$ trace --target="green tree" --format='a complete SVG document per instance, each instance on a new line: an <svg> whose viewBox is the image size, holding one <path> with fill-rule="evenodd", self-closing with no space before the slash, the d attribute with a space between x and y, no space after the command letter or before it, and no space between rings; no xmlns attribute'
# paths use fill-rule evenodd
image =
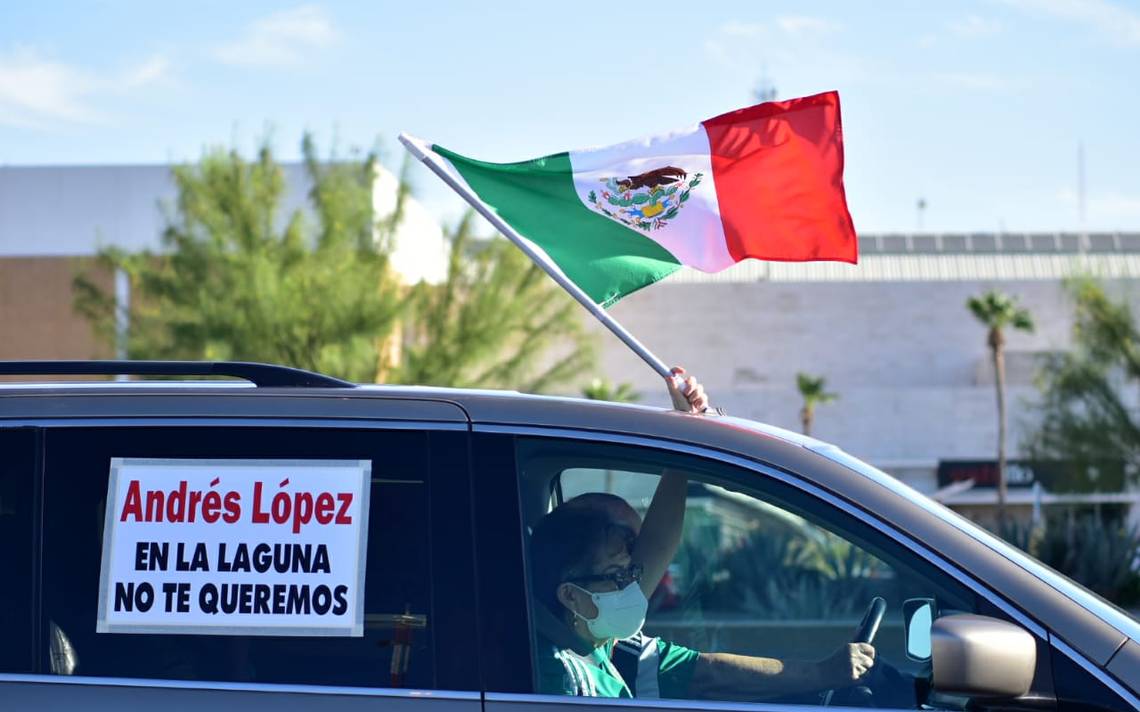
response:
<svg viewBox="0 0 1140 712"><path fill-rule="evenodd" d="M837 400L838 394L826 391L826 380L823 376L815 377L802 372L798 372L796 378L798 390L802 398L803 403L800 413L803 434L810 436L815 415L815 408L820 405Z"/></svg>
<svg viewBox="0 0 1140 712"><path fill-rule="evenodd" d="M168 213L161 252L128 253L113 248L100 252L101 264L127 271L133 288L127 356L140 359L256 360L281 363L366 382L376 374L379 341L391 330L400 307L399 287L389 272L387 240L401 212L379 219L372 214L371 191L377 164L374 152L357 160L319 159L313 140L306 135L302 148L311 188L312 221L300 209L279 221L286 180L268 144L262 144L254 160L247 161L235 150L209 149L198 163L173 169L178 198ZM80 274L75 281L75 306L106 335L114 328L114 297L100 289L88 274ZM407 189L402 187L397 205L401 205Z"/></svg>
<svg viewBox="0 0 1140 712"><path fill-rule="evenodd" d="M450 250L447 278L441 285L420 284L414 289L403 357L396 377L403 382L455 387L511 388L541 393L572 380L593 366L593 342L583 326L578 305L511 243L502 238L475 239L474 214L469 211L449 234Z"/></svg>
<svg viewBox="0 0 1140 712"><path fill-rule="evenodd" d="M967 307L974 316L987 330L987 340L994 368L998 426L997 449L998 475L997 480L999 528L1005 524L1007 490L1006 479L1006 425L1007 421L1005 397L1005 361L1004 357L1005 331L1010 328L1032 333L1034 326L1030 312L1018 305L1016 298L995 290L991 290L967 300Z"/></svg>
<svg viewBox="0 0 1140 712"><path fill-rule="evenodd" d="M1140 332L1127 302L1111 300L1101 285L1090 279L1082 278L1068 282L1067 290L1074 303L1073 350L1045 359L1039 375L1039 385L1042 395L1039 424L1026 438L1025 452L1029 458L1052 464L1050 489L1077 491L1119 491L1136 478L1140 468L1140 426L1122 394L1140 386Z"/></svg>
<svg viewBox="0 0 1140 712"><path fill-rule="evenodd" d="M582 396L587 399L626 403L632 403L640 400L640 394L634 390L633 385L627 382L614 385L606 378L594 378L588 385L582 388Z"/></svg>

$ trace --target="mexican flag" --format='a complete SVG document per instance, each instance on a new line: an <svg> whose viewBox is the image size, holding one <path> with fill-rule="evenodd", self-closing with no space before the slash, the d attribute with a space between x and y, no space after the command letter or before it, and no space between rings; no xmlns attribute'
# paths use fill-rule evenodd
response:
<svg viewBox="0 0 1140 712"><path fill-rule="evenodd" d="M681 131L602 148L566 152L515 163L492 163L469 158L434 144L429 148L456 179L462 182L518 233L545 252L565 275L603 308L685 266L714 273L748 258L783 261L829 260L856 263L857 239L846 204L843 183L843 152L838 93L831 92L808 97L762 104L718 116Z"/></svg>

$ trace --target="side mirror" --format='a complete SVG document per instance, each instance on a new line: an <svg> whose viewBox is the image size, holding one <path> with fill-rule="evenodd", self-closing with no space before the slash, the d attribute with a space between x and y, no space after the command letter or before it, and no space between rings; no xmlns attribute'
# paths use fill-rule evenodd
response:
<svg viewBox="0 0 1140 712"><path fill-rule="evenodd" d="M937 692L975 697L997 697L1008 698L1024 696L1029 690L1034 676L1036 662L1036 645L1032 635L1016 625L992 618L969 614L955 614L941 617L935 620L931 628L931 647L933 666L933 687Z"/></svg>
<svg viewBox="0 0 1140 712"><path fill-rule="evenodd" d="M906 650L906 655L909 659L919 662L925 662L931 659L931 633L933 621L936 615L935 602L934 598L915 598L903 601L903 614Z"/></svg>

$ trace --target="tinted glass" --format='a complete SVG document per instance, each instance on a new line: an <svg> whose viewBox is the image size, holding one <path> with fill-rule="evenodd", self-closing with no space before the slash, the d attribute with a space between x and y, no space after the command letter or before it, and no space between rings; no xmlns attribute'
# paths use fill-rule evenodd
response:
<svg viewBox="0 0 1140 712"><path fill-rule="evenodd" d="M35 434L31 429L2 429L0 433L0 511L0 587L0 672L33 672L33 570L34 554L33 537Z"/></svg>
<svg viewBox="0 0 1140 712"><path fill-rule="evenodd" d="M938 615L980 611L974 594L954 579L879 532L841 510L778 481L720 463L647 449L537 438L519 441L518 463L525 522L531 530L530 567L536 643L536 692L625 696L621 682L633 696L915 708L924 703L940 707L939 698L928 696L931 662L907 655L902 606L909 599L934 599ZM549 508L578 507L604 516L579 522L637 528L650 521L663 471L668 479L683 478L683 522L675 552L658 582L651 582L644 636L636 644L614 639L586 621L607 605L594 598L592 608L574 608L542 589L550 567L541 556L565 558L572 547L550 545L541 534ZM885 601L885 613L874 637L875 665L856 685L842 682L845 651L875 598ZM600 544L584 558L568 555L588 576L619 568L633 555L593 532L560 531L558 541L597 540ZM611 652L567 655L565 629ZM622 664L622 648L639 647L643 654L639 662ZM710 653L747 656L743 666L719 657L719 672ZM557 581L582 581L582 572L570 565ZM550 620L539 607L545 607L564 627L551 633ZM605 593L600 586L585 586L591 594ZM761 671L782 669L785 673L766 676ZM544 658L556 655L561 670ZM658 668L646 671L649 658ZM657 641L646 649L645 637ZM699 659L684 651L700 651Z"/></svg>
<svg viewBox="0 0 1140 712"><path fill-rule="evenodd" d="M431 580L428 433L409 431L368 431L230 428L54 430L46 434L44 596L45 633L53 640L44 667L58 674L126 677L388 687L430 688L435 685L433 595ZM96 633L105 502L111 458L325 459L364 460L371 462L363 637L306 637Z"/></svg>
<svg viewBox="0 0 1140 712"><path fill-rule="evenodd" d="M1053 655L1054 676L1058 703L1057 709L1062 712L1075 712L1079 710L1092 712L1101 711L1122 711L1135 709L1102 682L1061 653Z"/></svg>

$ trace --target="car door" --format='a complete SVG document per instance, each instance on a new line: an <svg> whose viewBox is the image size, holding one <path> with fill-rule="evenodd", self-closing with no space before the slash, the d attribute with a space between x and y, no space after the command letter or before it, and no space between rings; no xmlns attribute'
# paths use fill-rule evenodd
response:
<svg viewBox="0 0 1140 712"><path fill-rule="evenodd" d="M475 594L471 549L455 543L471 540L466 425L289 419L259 420L117 426L110 420L27 429L42 445L36 488L42 492L38 571L15 579L26 601L35 601L30 634L13 625L14 634L30 639L31 662L3 657L0 697L13 708L73 705L90 709L132 706L223 710L272 705L280 709L440 709L475 712L480 708L478 669L467 654L477 629L468 611ZM235 526L251 521L237 540L224 532L229 498L205 526L209 489L239 492ZM126 545L126 578L108 586L109 561L119 561ZM323 525L344 525L341 538L317 545ZM248 498L251 472L265 493L256 506ZM356 592L360 598L358 621L341 615ZM356 510L348 488L333 482L360 482ZM160 574L185 583L184 590L155 580ZM206 542L196 563L193 535ZM143 616L136 621L115 618L107 611ZM154 533L153 540L135 540L138 530ZM20 513L13 525L28 527L27 514ZM15 471L5 469L3 496ZM236 614L262 614L256 624Z"/></svg>
<svg viewBox="0 0 1140 712"><path fill-rule="evenodd" d="M978 613L1026 628L1038 653L1030 693L1019 699L994 702L993 709L1055 709L1057 705L1048 632L1004 603L980 594L975 582L918 543L851 508L798 475L718 452L639 437L499 426L476 426L473 467L480 494L475 495L479 567L493 567L494 575L481 578L481 614L493 644L483 649L487 665L486 712L536 712L574 704L756 710L852 705L891 709L986 707L987 702L929 692L930 662L908 654L903 615L905 601L935 601L940 615ZM643 517L663 471L684 473L688 480L683 536L672 564L651 598L644 633L657 642L645 657L656 660L655 676L638 666L622 677L636 679L635 699L571 698L550 687L544 650L551 647L550 619L530 576L539 552L529 551L530 535L548 511L585 492L606 492L624 499ZM697 693L698 660L707 653L728 653L780 661L823 661L844 648L873 598L885 599L887 611L874 642L877 660L874 681L864 685L827 684L810 689L781 690L758 684L748 690ZM582 672L581 661L565 667L568 681ZM601 685L579 685L579 694L595 694Z"/></svg>

